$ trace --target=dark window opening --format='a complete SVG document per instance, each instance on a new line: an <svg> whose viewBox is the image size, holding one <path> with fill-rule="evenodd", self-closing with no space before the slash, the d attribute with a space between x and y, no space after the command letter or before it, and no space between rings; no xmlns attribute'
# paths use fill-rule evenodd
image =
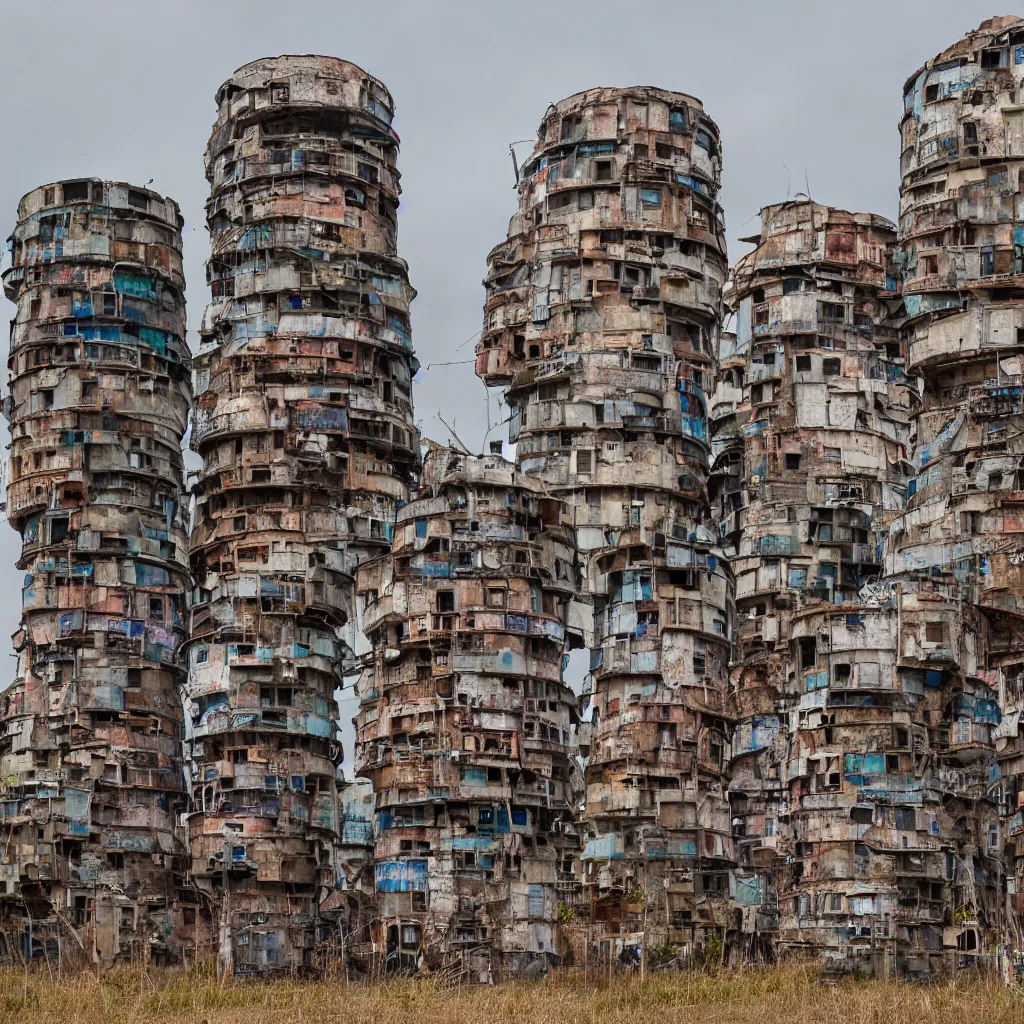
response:
<svg viewBox="0 0 1024 1024"><path fill-rule="evenodd" d="M63 198L65 203L89 200L89 189L88 182L84 181L78 182L73 182L65 183L63 187Z"/></svg>

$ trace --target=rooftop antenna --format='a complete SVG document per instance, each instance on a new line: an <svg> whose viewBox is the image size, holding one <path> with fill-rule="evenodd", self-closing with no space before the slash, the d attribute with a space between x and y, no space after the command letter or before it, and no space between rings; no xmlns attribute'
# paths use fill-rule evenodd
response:
<svg viewBox="0 0 1024 1024"><path fill-rule="evenodd" d="M809 183L806 166L805 167L805 183L806 193L809 200L813 201L812 197L810 192Z"/></svg>
<svg viewBox="0 0 1024 1024"><path fill-rule="evenodd" d="M461 440L455 432L454 428L445 421L438 410L437 416L440 421L449 431L451 435L450 443L453 440L462 453L469 456L474 455Z"/></svg>
<svg viewBox="0 0 1024 1024"><path fill-rule="evenodd" d="M517 185L520 179L519 167L514 147L519 144L532 143L534 139L525 139L521 140L515 140L509 144L509 150L512 160L515 173L516 183Z"/></svg>
<svg viewBox="0 0 1024 1024"><path fill-rule="evenodd" d="M791 187L791 172L787 165L784 162L782 165L787 171L787 194L786 199L788 203L790 195Z"/></svg>

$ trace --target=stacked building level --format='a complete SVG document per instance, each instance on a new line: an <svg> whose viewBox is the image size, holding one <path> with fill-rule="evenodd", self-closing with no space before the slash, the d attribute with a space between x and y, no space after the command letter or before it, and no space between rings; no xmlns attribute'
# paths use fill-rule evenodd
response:
<svg viewBox="0 0 1024 1024"><path fill-rule="evenodd" d="M207 212L212 251L208 267L213 299L204 318L196 364L197 400L190 441L204 461L196 487L190 562L195 581L188 652L193 810L189 821L193 874L220 909L221 958L242 972L307 966L338 921L337 899L325 916L320 905L336 887L359 872L348 860L368 837L339 828L337 691L359 645L353 591L356 565L389 549L394 512L416 474L419 454L409 385L416 366L410 342L409 305L414 293L396 247L399 182L392 98L381 83L350 63L330 57L290 56L256 61L240 69L217 92L218 116L205 156L211 191Z"/></svg>
<svg viewBox="0 0 1024 1024"><path fill-rule="evenodd" d="M1024 545L1020 526L1024 500L1024 409L1021 404L1024 337L1024 22L1016 16L990 19L919 69L906 82L902 134L900 226L908 370L923 381L923 404L916 421L915 476L905 516L893 524L886 567L898 594L901 685L922 688L929 706L926 732L934 753L930 778L943 803L937 832L940 848L922 859L920 870L943 889L948 905L940 948L965 961L1022 943L1021 918L1024 875L1024 740L1018 728L1024 682Z"/></svg>
<svg viewBox="0 0 1024 1024"><path fill-rule="evenodd" d="M373 780L377 805L375 872L380 925L374 935L388 971L448 968L476 982L545 970L564 950L555 942L560 902L565 907L578 848L574 822L583 784L574 755L580 704L562 677L566 646L583 642L566 629L577 578L568 509L498 455L473 456L448 448L432 447L425 461L422 488L398 513L391 556L358 569L358 591L365 603L365 628L374 648L364 665L358 726L358 771Z"/></svg>
<svg viewBox="0 0 1024 1024"><path fill-rule="evenodd" d="M490 252L484 327L478 347L477 373L490 385L504 385L518 467L570 505L592 614L590 629L592 710L586 768L586 833L581 872L592 922L591 936L605 958L639 956L642 944L691 951L736 927L728 899L733 850L726 792L731 733L727 705L731 618L728 570L708 519L709 445L706 392L710 391L721 316L721 290L727 270L722 214L717 201L721 160L718 130L695 98L654 88L592 89L555 104L543 116L536 145L519 173L519 205L505 241Z"/></svg>
<svg viewBox="0 0 1024 1024"><path fill-rule="evenodd" d="M12 435L7 498L7 519L21 536L22 618L15 640L17 676L2 694L3 737L0 743L2 826L0 957L100 963L172 959L194 940L196 907L183 890L188 854L175 825L184 808L179 648L184 638L186 580L181 440L187 424L190 390L181 253L181 217L176 203L142 187L90 179L62 181L30 192L21 201L3 288L18 309L11 328L7 413Z"/></svg>

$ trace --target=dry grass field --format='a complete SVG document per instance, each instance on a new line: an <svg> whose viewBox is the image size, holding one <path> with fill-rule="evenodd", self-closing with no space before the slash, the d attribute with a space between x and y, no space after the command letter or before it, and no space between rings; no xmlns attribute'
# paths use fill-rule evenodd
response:
<svg viewBox="0 0 1024 1024"><path fill-rule="evenodd" d="M88 973L62 977L7 971L0 973L0 1021L55 1024L294 1024L528 1024L811 1024L1023 1024L1024 995L992 982L963 980L926 986L850 981L832 985L818 983L811 968L789 967L756 972L727 972L712 976L696 972L655 975L645 982L626 976L601 985L575 976L486 988L439 989L427 981L405 981L376 985L282 980L221 985L205 973L119 971L98 979Z"/></svg>

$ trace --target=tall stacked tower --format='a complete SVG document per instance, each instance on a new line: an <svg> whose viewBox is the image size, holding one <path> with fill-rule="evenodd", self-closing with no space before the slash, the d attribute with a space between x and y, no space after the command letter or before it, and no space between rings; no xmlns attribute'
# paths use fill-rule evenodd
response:
<svg viewBox="0 0 1024 1024"><path fill-rule="evenodd" d="M880 581L883 545L889 525L903 510L907 490L910 420L918 395L908 378L894 325L900 296L892 259L896 226L878 215L851 213L801 199L764 208L755 249L734 266L727 299L736 312L736 351L743 354L742 400L733 413L742 443L742 485L734 488L731 462L721 462L723 525L734 554L739 647L733 677L736 729L730 790L741 873L756 872L752 898L762 919L761 936L771 933L777 899L778 949L824 955L834 969L884 972L884 956L917 948L917 929L933 925L943 895L913 875L923 851L931 848L934 805L921 807L927 743L918 727L919 695L902 691L897 673L897 618L892 594Z"/></svg>
<svg viewBox="0 0 1024 1024"><path fill-rule="evenodd" d="M434 446L425 460L422 488L398 513L391 557L359 567L357 590L366 603L365 628L373 646L360 683L358 769L373 781L377 799L375 870L380 919L377 947L384 950L388 970L447 967L466 971L472 980L485 981L543 968L559 952L555 932L563 886L571 879L576 848L575 816L583 781L573 755L579 702L562 678L570 602L577 591L574 549L566 506L547 495L541 482L520 473L498 455L476 456Z"/></svg>
<svg viewBox="0 0 1024 1024"><path fill-rule="evenodd" d="M196 366L197 400L190 441L204 462L196 488L190 559L195 580L188 656L193 806L190 828L194 875L221 903L221 959L232 957L238 972L306 965L328 925L319 905L336 883L339 743L335 693L358 645L353 590L355 565L389 548L396 504L404 500L419 463L409 384L416 367L410 340L409 305L414 293L396 247L399 182L392 99L383 84L350 63L330 57L287 56L256 61L238 70L217 92L218 116L205 156L211 191L207 213L213 251L207 268L214 298L204 317Z"/></svg>
<svg viewBox="0 0 1024 1024"><path fill-rule="evenodd" d="M721 289L726 273L724 226L717 199L721 161L718 130L694 97L649 87L588 90L557 103L545 112L534 149L519 175L519 205L505 241L490 252L484 327L478 347L477 373L490 385L505 385L518 466L570 505L593 614L591 636L592 732L586 769L587 842L582 858L595 929L605 955L614 956L645 930L648 944L692 947L730 928L728 870L734 859L726 790L730 729L726 705L731 622L728 570L708 522L708 430L706 389L710 389L721 316Z"/></svg>
<svg viewBox="0 0 1024 1024"><path fill-rule="evenodd" d="M190 394L181 255L181 217L176 204L145 188L93 179L60 182L31 191L21 200L3 287L18 308L11 332L6 413L13 432L6 514L22 539L23 613L15 639L17 678L2 694L4 733L0 746L3 855L0 865L4 943L17 942L22 957L77 955L104 963L173 955L196 913L178 901L187 861L175 818L185 809L181 765L182 723L178 650L184 636L185 556L181 440L186 428Z"/></svg>
<svg viewBox="0 0 1024 1024"><path fill-rule="evenodd" d="M902 134L900 235L909 373L923 379L923 405L917 420L916 473L906 515L893 526L887 568L897 586L900 614L900 676L903 689L921 692L931 758L930 784L941 800L936 852L922 862L925 871L943 887L950 901L940 948L963 957L991 952L1004 929L1020 943L1021 882L1024 878L1024 827L1018 812L1024 780L1024 746L1016 728L1024 683L1024 550L1020 535L1024 457L1021 356L1024 351L1024 199L1024 106L1024 20L998 16L988 20L907 79ZM1008 922L1000 880L1005 869L1015 913ZM1003 851L995 801L1001 794L1007 826ZM1000 726L999 700L1003 701L1007 720ZM1001 766L993 763L997 733Z"/></svg>

